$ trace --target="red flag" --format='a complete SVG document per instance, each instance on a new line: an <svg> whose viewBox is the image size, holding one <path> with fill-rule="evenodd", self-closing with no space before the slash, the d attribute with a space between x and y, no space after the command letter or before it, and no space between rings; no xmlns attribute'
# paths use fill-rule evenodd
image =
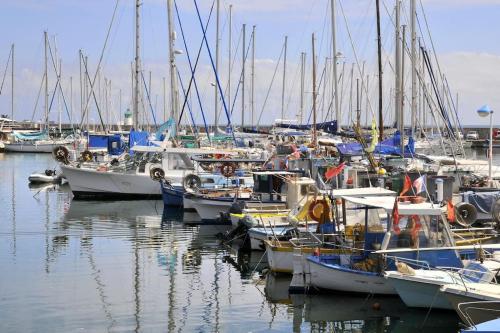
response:
<svg viewBox="0 0 500 333"><path fill-rule="evenodd" d="M398 235L400 233L399 222L400 219L398 207L398 197L396 197L392 213L392 218L393 228L395 232Z"/></svg>
<svg viewBox="0 0 500 333"><path fill-rule="evenodd" d="M450 222L455 222L456 220L454 208L453 202L452 204L451 200L447 202L447 217Z"/></svg>
<svg viewBox="0 0 500 333"><path fill-rule="evenodd" d="M334 177L338 176L345 166L345 162L343 162L336 167L332 167L327 170L325 174L326 179L329 180Z"/></svg>
<svg viewBox="0 0 500 333"><path fill-rule="evenodd" d="M407 175L405 175L405 178L403 188L400 194L400 196L402 196L409 191L412 187L412 183L410 177Z"/></svg>

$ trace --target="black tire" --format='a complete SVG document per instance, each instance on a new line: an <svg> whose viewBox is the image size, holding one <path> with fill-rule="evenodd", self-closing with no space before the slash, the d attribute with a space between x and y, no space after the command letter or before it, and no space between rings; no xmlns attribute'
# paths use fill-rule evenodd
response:
<svg viewBox="0 0 500 333"><path fill-rule="evenodd" d="M469 203L462 202L457 204L454 208L455 210L456 222L460 225L464 227L469 227L471 226L476 222L477 218L477 210L473 205Z"/></svg>
<svg viewBox="0 0 500 333"><path fill-rule="evenodd" d="M59 146L53 149L53 157L54 157L56 161L61 162L65 164L67 164L70 162L68 161L69 155L69 150L64 146Z"/></svg>
<svg viewBox="0 0 500 333"><path fill-rule="evenodd" d="M201 185L201 180L199 176L192 174L188 174L190 175L185 176L183 180L183 186L185 189L189 189L194 190L199 189Z"/></svg>
<svg viewBox="0 0 500 333"><path fill-rule="evenodd" d="M163 169L158 167L155 168L152 168L150 171L150 175L151 179L155 181L159 181L165 178L165 173Z"/></svg>

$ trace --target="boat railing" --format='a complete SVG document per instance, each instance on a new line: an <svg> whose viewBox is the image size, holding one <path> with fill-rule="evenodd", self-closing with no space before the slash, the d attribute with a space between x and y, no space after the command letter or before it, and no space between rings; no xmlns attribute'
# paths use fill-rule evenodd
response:
<svg viewBox="0 0 500 333"><path fill-rule="evenodd" d="M497 313L497 317L500 317L500 310L496 309L492 309L491 307L482 307L479 305L495 304L499 304L500 301L475 301L473 302L467 302L459 303L457 307L457 311L462 315L462 318L466 319L468 326L477 329L476 324L469 313L472 310L487 312L492 312Z"/></svg>
<svg viewBox="0 0 500 333"><path fill-rule="evenodd" d="M416 267L425 269L430 270L431 268L428 262L426 261L416 259L406 258L395 256L387 256L385 257L393 260L396 262L402 262L406 264L409 264Z"/></svg>

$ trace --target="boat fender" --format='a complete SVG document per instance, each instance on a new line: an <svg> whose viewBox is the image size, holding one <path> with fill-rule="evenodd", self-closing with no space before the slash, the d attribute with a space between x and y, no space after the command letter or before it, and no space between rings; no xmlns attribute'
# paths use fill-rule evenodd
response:
<svg viewBox="0 0 500 333"><path fill-rule="evenodd" d="M68 156L69 158L69 153L68 149L64 146L57 146L53 151L53 155L56 161L61 162L65 164L67 164L69 163Z"/></svg>
<svg viewBox="0 0 500 333"><path fill-rule="evenodd" d="M221 164L220 170L221 174L225 177L228 178L234 176L236 169L236 164L232 162L225 162Z"/></svg>
<svg viewBox="0 0 500 333"><path fill-rule="evenodd" d="M326 199L317 199L313 201L312 201L310 205L309 204L308 214L311 219L318 222L321 222L322 216L324 214L328 214L329 210L329 205Z"/></svg>
<svg viewBox="0 0 500 333"><path fill-rule="evenodd" d="M477 217L477 210L472 204L463 202L461 202L455 205L455 215L457 223L464 227L469 227L473 225L476 221Z"/></svg>
<svg viewBox="0 0 500 333"><path fill-rule="evenodd" d="M201 180L200 177L194 174L190 174L186 176L185 176L183 180L183 187L186 189L190 189L192 190L200 188L201 184Z"/></svg>
<svg viewBox="0 0 500 333"><path fill-rule="evenodd" d="M164 179L165 175L164 169L157 167L150 169L150 176L152 180L157 181Z"/></svg>
<svg viewBox="0 0 500 333"><path fill-rule="evenodd" d="M493 204L492 209L492 217L494 222L496 222L498 228L500 225L500 199L499 199Z"/></svg>

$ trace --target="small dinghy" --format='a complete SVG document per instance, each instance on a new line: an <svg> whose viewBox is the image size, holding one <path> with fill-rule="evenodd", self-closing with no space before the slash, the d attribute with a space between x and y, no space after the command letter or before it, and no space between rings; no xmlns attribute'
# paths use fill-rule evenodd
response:
<svg viewBox="0 0 500 333"><path fill-rule="evenodd" d="M57 183L61 182L62 178L61 175L57 174L55 170L48 169L43 172L36 172L31 174L28 178L29 182L32 183Z"/></svg>

